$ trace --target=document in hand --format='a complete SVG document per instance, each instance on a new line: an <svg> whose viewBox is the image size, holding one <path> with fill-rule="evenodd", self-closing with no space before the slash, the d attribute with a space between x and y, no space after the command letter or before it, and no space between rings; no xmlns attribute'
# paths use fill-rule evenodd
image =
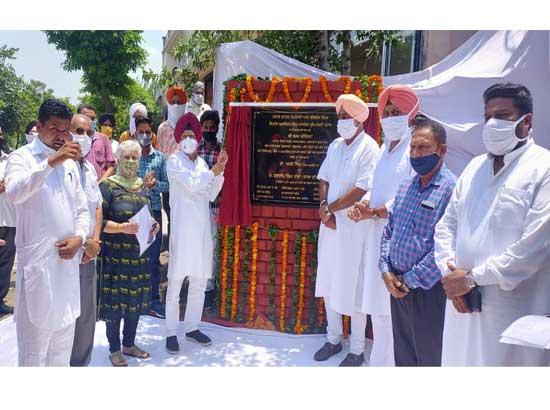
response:
<svg viewBox="0 0 550 410"><path fill-rule="evenodd" d="M550 318L542 315L528 315L517 320L508 327L501 335L500 343L503 343L519 345L544 349L550 349Z"/></svg>
<svg viewBox="0 0 550 410"><path fill-rule="evenodd" d="M150 234L153 226L154 221L151 215L147 206L145 205L139 212L129 219L129 222L136 223L140 226L136 235L136 236L140 246L140 257L147 250L150 245L154 242L155 236Z"/></svg>

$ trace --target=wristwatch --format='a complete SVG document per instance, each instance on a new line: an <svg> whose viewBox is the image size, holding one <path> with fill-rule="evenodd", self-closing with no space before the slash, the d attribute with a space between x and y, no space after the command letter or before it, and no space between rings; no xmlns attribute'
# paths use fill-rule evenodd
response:
<svg viewBox="0 0 550 410"><path fill-rule="evenodd" d="M477 286L475 282L474 278L471 271L468 271L465 277L466 286L470 289L472 289L476 287Z"/></svg>
<svg viewBox="0 0 550 410"><path fill-rule="evenodd" d="M84 240L82 245L82 249L85 250L88 248L89 244L89 239L85 239L87 240Z"/></svg>

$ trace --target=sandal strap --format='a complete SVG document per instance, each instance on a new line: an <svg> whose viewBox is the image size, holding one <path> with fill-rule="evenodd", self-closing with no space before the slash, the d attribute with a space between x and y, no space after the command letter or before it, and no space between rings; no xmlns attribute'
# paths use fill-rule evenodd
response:
<svg viewBox="0 0 550 410"><path fill-rule="evenodd" d="M112 353L110 356L111 361L114 366L123 366L127 365L127 362L125 357L123 356L121 351L119 351Z"/></svg>

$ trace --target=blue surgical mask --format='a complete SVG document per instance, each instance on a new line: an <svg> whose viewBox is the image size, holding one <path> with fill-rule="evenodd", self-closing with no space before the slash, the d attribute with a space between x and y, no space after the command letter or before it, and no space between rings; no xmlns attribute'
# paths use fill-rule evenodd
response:
<svg viewBox="0 0 550 410"><path fill-rule="evenodd" d="M92 121L91 120L90 126L91 130L95 131L96 130L96 126L97 124L96 120Z"/></svg>
<svg viewBox="0 0 550 410"><path fill-rule="evenodd" d="M412 167L418 175L425 175L430 173L437 165L440 159L440 157L437 153L433 153L433 154L421 157L415 158L411 157L410 162Z"/></svg>

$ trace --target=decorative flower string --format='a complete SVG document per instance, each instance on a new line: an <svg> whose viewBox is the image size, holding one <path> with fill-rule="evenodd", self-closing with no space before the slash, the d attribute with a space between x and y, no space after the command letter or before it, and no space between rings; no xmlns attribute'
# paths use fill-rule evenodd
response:
<svg viewBox="0 0 550 410"><path fill-rule="evenodd" d="M249 226L245 228L244 237L244 254L242 260L242 270L241 268L242 281L240 285L239 299L237 303L237 322L243 322L243 314L244 308L247 303L249 293L250 283L250 269L251 252L250 245L252 229Z"/></svg>
<svg viewBox="0 0 550 410"><path fill-rule="evenodd" d="M343 334L344 338L348 338L348 337L350 333L350 317L346 315L343 315Z"/></svg>
<svg viewBox="0 0 550 410"><path fill-rule="evenodd" d="M270 319L274 323L274 301L275 279L275 267L276 245L277 229L273 224L269 229L269 234L271 241L271 249L269 263L270 276L269 285L269 300L268 315Z"/></svg>
<svg viewBox="0 0 550 410"><path fill-rule="evenodd" d="M220 315L222 318L226 318L226 299L227 277L227 265L228 257L229 235L229 226L225 225L223 231L223 247L222 258L221 281L221 290L220 311Z"/></svg>
<svg viewBox="0 0 550 410"><path fill-rule="evenodd" d="M306 237L302 235L301 242L301 251L300 274L299 286L298 307L297 314L296 325L294 329L295 333L300 334L304 332L305 328L302 324L302 319L304 304L305 275L305 274L307 247Z"/></svg>
<svg viewBox="0 0 550 410"><path fill-rule="evenodd" d="M288 232L286 229L283 234L282 261L281 286L280 303L279 326L280 330L283 331L285 330L285 322L286 300L286 283L288 255Z"/></svg>
<svg viewBox="0 0 550 410"><path fill-rule="evenodd" d="M235 320L237 310L238 292L238 285L239 263L240 241L240 226L236 224L234 234L235 236L233 266L233 276L232 289L231 312L230 319L231 321Z"/></svg>
<svg viewBox="0 0 550 410"><path fill-rule="evenodd" d="M252 235L251 239L252 245L252 261L250 279L249 311L248 322L250 325L253 322L255 314L255 305L256 283L257 278L256 274L257 268L258 242L258 235L259 223L255 222L252 226Z"/></svg>
<svg viewBox="0 0 550 410"><path fill-rule="evenodd" d="M314 327L317 310L315 307L315 300L316 302L315 293L315 288L317 268L317 251L318 231L313 231L308 234L308 241L312 246L312 253L310 261L311 277L311 303L309 324L310 328Z"/></svg>

